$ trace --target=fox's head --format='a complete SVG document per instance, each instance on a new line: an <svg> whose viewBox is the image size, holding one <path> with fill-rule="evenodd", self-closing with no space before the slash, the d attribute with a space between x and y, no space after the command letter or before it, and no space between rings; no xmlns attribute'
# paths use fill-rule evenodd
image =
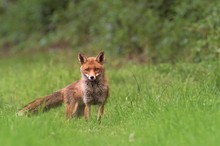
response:
<svg viewBox="0 0 220 146"><path fill-rule="evenodd" d="M104 52L100 52L96 57L86 57L85 55L79 54L78 57L79 61L81 65L80 69L82 76L86 79L90 81L94 81L99 80L104 76L105 69L103 63L104 65Z"/></svg>

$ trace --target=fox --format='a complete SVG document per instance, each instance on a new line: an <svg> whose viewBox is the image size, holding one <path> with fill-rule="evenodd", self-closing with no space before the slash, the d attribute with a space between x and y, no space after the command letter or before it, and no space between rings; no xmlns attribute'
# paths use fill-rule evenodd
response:
<svg viewBox="0 0 220 146"><path fill-rule="evenodd" d="M103 50L95 57L88 57L80 53L78 55L78 59L80 64L80 68L81 78L78 80L68 85L62 89L51 94L46 96L41 97L27 104L17 112L18 116L28 115L36 113L40 111L47 111L52 108L65 104L65 115L67 119L84 116L86 121L88 121L90 117L91 105L98 105L97 121L101 124L101 118L103 114L105 105L107 101L109 94L109 87L106 75L105 74L105 69L104 65L105 57Z"/></svg>

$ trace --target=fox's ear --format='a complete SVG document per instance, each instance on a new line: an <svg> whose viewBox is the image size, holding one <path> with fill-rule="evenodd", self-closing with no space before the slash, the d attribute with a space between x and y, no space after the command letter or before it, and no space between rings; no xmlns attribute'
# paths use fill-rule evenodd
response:
<svg viewBox="0 0 220 146"><path fill-rule="evenodd" d="M102 52L101 52L97 55L96 59L99 63L103 64L105 59L103 50Z"/></svg>
<svg viewBox="0 0 220 146"><path fill-rule="evenodd" d="M78 57L80 63L83 64L87 61L87 57L85 55L79 54Z"/></svg>

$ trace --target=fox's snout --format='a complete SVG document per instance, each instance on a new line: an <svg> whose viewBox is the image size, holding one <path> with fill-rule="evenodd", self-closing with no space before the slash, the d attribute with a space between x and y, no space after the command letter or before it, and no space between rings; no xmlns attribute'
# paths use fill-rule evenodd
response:
<svg viewBox="0 0 220 146"><path fill-rule="evenodd" d="M97 78L94 76L89 76L89 80L95 80Z"/></svg>
<svg viewBox="0 0 220 146"><path fill-rule="evenodd" d="M96 80L98 78L98 74L96 75L87 75L89 74L86 75L89 80L92 81Z"/></svg>
<svg viewBox="0 0 220 146"><path fill-rule="evenodd" d="M87 78L88 80L93 81L97 78L96 77L95 75L84 74Z"/></svg>

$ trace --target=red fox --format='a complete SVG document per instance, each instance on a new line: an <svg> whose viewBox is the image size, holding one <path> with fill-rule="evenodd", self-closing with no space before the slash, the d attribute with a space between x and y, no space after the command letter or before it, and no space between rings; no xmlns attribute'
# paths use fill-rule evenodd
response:
<svg viewBox="0 0 220 146"><path fill-rule="evenodd" d="M102 114L103 116L104 106L108 98L109 92L109 88L107 80L105 74L104 61L105 57L104 56L104 52L100 52L96 57L87 57L79 53L78 58L81 65L80 69L81 75L81 79L73 83L58 91L53 93L50 95L39 98L29 103L22 108L18 111L18 115L24 115L32 113L36 113L40 110L44 111L48 110L53 107L59 106L64 102L66 110L66 118L80 117L84 114L86 121L88 121L90 116L90 111L91 105L99 105L97 119L100 123Z"/></svg>

